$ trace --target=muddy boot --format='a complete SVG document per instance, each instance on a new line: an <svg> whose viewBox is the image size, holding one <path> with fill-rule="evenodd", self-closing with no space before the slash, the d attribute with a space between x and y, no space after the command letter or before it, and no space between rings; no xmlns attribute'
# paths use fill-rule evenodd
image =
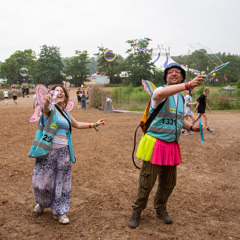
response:
<svg viewBox="0 0 240 240"><path fill-rule="evenodd" d="M156 216L162 220L165 224L171 224L172 222L172 218L169 216L167 211L160 211L156 210Z"/></svg>
<svg viewBox="0 0 240 240"><path fill-rule="evenodd" d="M141 215L141 211L133 211L129 221L129 227L131 228L135 228L139 226Z"/></svg>

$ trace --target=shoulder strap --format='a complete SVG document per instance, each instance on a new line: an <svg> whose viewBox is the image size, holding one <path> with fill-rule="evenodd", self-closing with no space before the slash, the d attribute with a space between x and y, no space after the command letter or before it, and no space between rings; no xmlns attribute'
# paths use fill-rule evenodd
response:
<svg viewBox="0 0 240 240"><path fill-rule="evenodd" d="M183 103L185 103L185 97L180 93L183 100Z"/></svg>
<svg viewBox="0 0 240 240"><path fill-rule="evenodd" d="M158 105L156 109L155 108L153 112L147 120L145 126L145 132L146 134L147 130L152 122L159 112L167 100L167 97L163 102Z"/></svg>
<svg viewBox="0 0 240 240"><path fill-rule="evenodd" d="M167 98L161 103L160 103L147 120L145 124L145 129L144 134L145 134L151 123L165 103L167 99ZM134 164L136 168L141 169L141 168L137 166L134 159L136 143L136 136L138 128L144 124L144 123L142 120L141 122L138 126L135 131L134 140L134 145L132 154L132 158L133 164Z"/></svg>
<svg viewBox="0 0 240 240"><path fill-rule="evenodd" d="M68 118L60 108L56 105L55 105L57 109L63 116L68 122L69 124L69 126L70 134L72 129L71 128L71 124Z"/></svg>

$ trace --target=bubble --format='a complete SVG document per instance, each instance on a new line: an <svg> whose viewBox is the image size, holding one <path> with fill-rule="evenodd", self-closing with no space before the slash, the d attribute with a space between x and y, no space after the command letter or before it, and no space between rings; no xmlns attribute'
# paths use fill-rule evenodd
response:
<svg viewBox="0 0 240 240"><path fill-rule="evenodd" d="M115 55L112 50L108 49L107 49L104 54L104 56L105 60L111 62L109 61L113 61L116 57L116 53Z"/></svg>
<svg viewBox="0 0 240 240"><path fill-rule="evenodd" d="M138 47L140 51L145 51L147 49L148 41L145 39L139 39L138 42Z"/></svg>
<svg viewBox="0 0 240 240"><path fill-rule="evenodd" d="M209 58L210 61L216 66L223 64L223 63L215 53L207 47L198 42L196 43L189 43L189 46L195 50L200 52Z"/></svg>
<svg viewBox="0 0 240 240"><path fill-rule="evenodd" d="M21 76L25 77L26 76L28 75L28 69L24 67L22 67L19 71Z"/></svg>
<svg viewBox="0 0 240 240"><path fill-rule="evenodd" d="M52 98L49 100L51 104L57 104L58 102L57 97L61 96L60 95L60 93L59 92L55 90L52 90L48 93L52 95Z"/></svg>

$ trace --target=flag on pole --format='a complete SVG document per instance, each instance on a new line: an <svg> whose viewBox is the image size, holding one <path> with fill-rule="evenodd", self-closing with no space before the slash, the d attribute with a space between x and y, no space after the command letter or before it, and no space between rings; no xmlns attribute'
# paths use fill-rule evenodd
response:
<svg viewBox="0 0 240 240"><path fill-rule="evenodd" d="M227 78L225 73L224 75L224 79L227 83Z"/></svg>

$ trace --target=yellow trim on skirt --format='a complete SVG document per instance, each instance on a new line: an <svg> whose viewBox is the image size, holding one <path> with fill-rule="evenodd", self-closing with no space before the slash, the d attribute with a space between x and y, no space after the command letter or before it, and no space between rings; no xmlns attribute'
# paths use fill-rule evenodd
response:
<svg viewBox="0 0 240 240"><path fill-rule="evenodd" d="M146 135L143 135L139 143L139 145L137 151L136 157L146 161L150 161L152 156L153 150L156 140L157 139L149 135L145 134Z"/></svg>

